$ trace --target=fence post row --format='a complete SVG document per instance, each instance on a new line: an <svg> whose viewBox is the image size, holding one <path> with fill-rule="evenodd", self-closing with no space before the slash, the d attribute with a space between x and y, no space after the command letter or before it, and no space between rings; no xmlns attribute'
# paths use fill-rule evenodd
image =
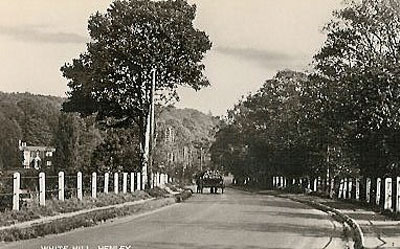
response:
<svg viewBox="0 0 400 249"><path fill-rule="evenodd" d="M375 199L375 205L381 205L384 210L389 210L392 212L400 213L400 177L393 178L395 177L378 178L374 179L368 178L361 179L359 178L327 179L321 181L320 176L315 178L306 180L305 184L314 191L317 191L319 187L323 186L326 191L329 191L330 198L334 198L337 193L337 198L352 199L360 201L360 190L365 191L365 202L370 203L374 201ZM297 184L302 186L303 180L302 178L290 179L280 176L272 176L272 187L275 188L283 188L289 186L286 184L295 185ZM375 197L373 201L372 180L376 181ZM160 180L159 184L163 184L164 174L159 174ZM361 180L365 185L365 190L361 187L362 185ZM337 185L335 187L335 181Z"/></svg>
<svg viewBox="0 0 400 249"><path fill-rule="evenodd" d="M65 183L64 176L64 172L60 171L58 174L58 198L60 201L64 201L65 197L64 195L65 191L65 186L64 181Z"/></svg>
<svg viewBox="0 0 400 249"><path fill-rule="evenodd" d="M14 172L13 177L12 210L20 210L21 180L21 176L19 172ZM46 206L46 176L45 172L40 172L38 177L39 189L39 206ZM136 190L141 190L145 188L141 185L144 183L141 177L141 172L130 172L130 192L134 192L136 186ZM58 200L65 201L65 193L66 189L65 184L65 173L61 170L58 174L58 185L56 190L58 193ZM152 186L155 187L163 186L171 181L168 174L157 172L153 174L153 182ZM82 172L77 172L76 183L76 193L79 200L83 200L83 177ZM97 173L93 172L91 176L91 198L97 198ZM281 187L286 187L288 182L286 178L282 177L273 177L274 186L278 186L278 180ZM123 174L122 191L125 195L128 191L128 173L124 172ZM109 193L109 173L104 173L104 193ZM119 191L119 180L118 173L114 173L114 191L117 195ZM136 182L134 181L136 176ZM295 182L294 178L292 182ZM396 206L400 208L400 205Z"/></svg>
<svg viewBox="0 0 400 249"><path fill-rule="evenodd" d="M20 173L16 172L13 175L13 210L17 210L17 212L20 208L19 204L20 196Z"/></svg>

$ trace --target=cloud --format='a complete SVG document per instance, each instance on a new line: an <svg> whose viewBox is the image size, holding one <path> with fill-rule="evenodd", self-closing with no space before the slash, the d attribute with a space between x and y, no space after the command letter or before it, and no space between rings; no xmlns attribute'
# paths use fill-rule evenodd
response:
<svg viewBox="0 0 400 249"><path fill-rule="evenodd" d="M87 42L87 38L81 35L75 33L63 32L50 32L44 29L44 26L35 26L31 25L33 26L15 27L0 26L0 35L7 36L12 38L16 40L29 42L48 43L83 43Z"/></svg>
<svg viewBox="0 0 400 249"><path fill-rule="evenodd" d="M252 61L263 66L267 66L269 67L274 66L279 67L286 66L297 67L301 67L306 65L306 60L304 55L295 54L291 54L282 52L265 50L255 48L218 46L214 49L218 53L232 56L240 58L245 60Z"/></svg>

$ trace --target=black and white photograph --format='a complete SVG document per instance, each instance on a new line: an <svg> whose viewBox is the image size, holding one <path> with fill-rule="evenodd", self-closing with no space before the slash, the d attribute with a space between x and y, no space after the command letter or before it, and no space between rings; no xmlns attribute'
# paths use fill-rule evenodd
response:
<svg viewBox="0 0 400 249"><path fill-rule="evenodd" d="M400 0L0 0L0 249L348 249L371 249L400 248Z"/></svg>

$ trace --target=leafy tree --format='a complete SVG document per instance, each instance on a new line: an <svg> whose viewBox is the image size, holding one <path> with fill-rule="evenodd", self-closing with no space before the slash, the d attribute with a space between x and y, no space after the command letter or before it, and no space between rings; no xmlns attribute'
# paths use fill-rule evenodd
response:
<svg viewBox="0 0 400 249"><path fill-rule="evenodd" d="M96 148L102 141L102 135L99 129L96 128L93 118L92 119L88 118L83 119L75 114L67 113L62 113L59 118L59 122L55 136L54 143L56 150L54 159L55 161L52 170L52 174L62 170L69 174L76 174L76 172L81 171L85 173L92 173L92 169L91 162L92 154Z"/></svg>
<svg viewBox="0 0 400 249"><path fill-rule="evenodd" d="M237 178L247 177L255 181L261 181L265 182L263 178L267 175L276 174L285 174L289 176L300 176L308 173L307 162L310 150L300 126L300 122L304 114L302 98L304 82L308 80L305 74L288 70L278 72L274 78L267 80L263 86L256 92L242 99L228 114L227 124L218 131L216 141L212 147L213 161L222 161Z"/></svg>
<svg viewBox="0 0 400 249"><path fill-rule="evenodd" d="M400 121L399 111L400 107L399 66L398 68L400 45L400 23L399 2L389 0L367 0L358 2L352 2L346 8L335 12L335 19L326 26L328 37L322 49L315 57L316 79L319 103L321 104L317 113L324 118L335 137L340 137L343 145L353 151L350 156L356 159L361 170L368 175L381 175L391 170L386 166L400 159L400 155L398 149L399 145L397 140Z"/></svg>
<svg viewBox="0 0 400 249"><path fill-rule="evenodd" d="M101 173L110 172L114 172L123 171L128 172L139 171L138 166L140 165L138 161L137 135L137 131L130 129L112 129L107 130L106 137L102 143L97 146L92 155L91 168L92 171Z"/></svg>
<svg viewBox="0 0 400 249"><path fill-rule="evenodd" d="M193 27L196 7L183 0L154 1L146 0L119 0L113 2L105 14L97 13L90 17L88 27L91 40L87 45L87 51L60 69L69 81L68 101L63 105L63 111L78 112L85 116L93 114L99 119L112 126L132 127L134 123L138 126L140 146L143 153L145 141L146 120L148 115L151 98L152 70L156 70L157 78L156 91L159 99L164 100L171 98L177 98L176 90L178 86L185 85L197 90L210 84L203 75L204 66L201 62L205 52L211 48L211 43L205 33Z"/></svg>

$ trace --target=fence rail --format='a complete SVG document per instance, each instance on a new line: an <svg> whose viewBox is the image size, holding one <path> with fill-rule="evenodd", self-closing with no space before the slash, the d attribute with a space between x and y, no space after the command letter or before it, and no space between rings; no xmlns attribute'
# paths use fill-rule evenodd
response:
<svg viewBox="0 0 400 249"><path fill-rule="evenodd" d="M47 175L43 171L37 176L21 176L19 172L15 172L12 177L0 177L0 181L4 181L8 180L10 183L5 185L12 186L12 192L6 193L0 193L1 198L12 197L12 201L9 201L13 210L20 210L20 204L26 197L21 198L22 194L36 194L40 206L46 206L46 199L53 198L57 195L58 200L62 201L73 196L77 197L81 201L86 194L96 199L98 193L102 192L107 194L111 192L116 194L121 193L126 194L126 193L144 189L144 183L141 172L120 172L100 174L94 172L89 175L83 175L80 171L75 175L65 175L64 172L59 172L58 175ZM171 181L167 174L159 173L153 175L153 182L152 186L160 186ZM36 190L27 190L24 188L30 185L34 180Z"/></svg>

